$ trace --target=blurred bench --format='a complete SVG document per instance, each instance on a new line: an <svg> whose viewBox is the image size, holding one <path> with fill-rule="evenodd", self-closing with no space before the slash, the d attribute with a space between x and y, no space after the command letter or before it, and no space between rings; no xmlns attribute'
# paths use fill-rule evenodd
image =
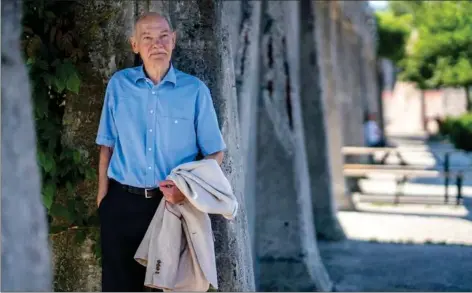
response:
<svg viewBox="0 0 472 293"><path fill-rule="evenodd" d="M365 178L371 175L395 175L396 187L394 203L398 205L400 196L404 196L404 187L409 178L413 177L428 178L436 178L440 177L447 178L456 178L456 185L457 189L456 202L457 205L461 204L462 200L462 190L464 171L454 171L444 172L440 170L435 170L419 169L415 167L394 166L382 165L352 164L345 164L343 167L343 172L345 177L350 177ZM444 196L444 203L448 203L448 191L447 193L448 186L445 186L446 190Z"/></svg>
<svg viewBox="0 0 472 293"><path fill-rule="evenodd" d="M449 157L453 152L446 152L444 158L443 166L442 170L432 169L427 169L427 166L415 165L408 165L401 156L400 152L414 152L425 153L426 151L412 148L378 147L358 147L348 146L342 148L342 155L358 155L373 154L377 152L387 152L382 161L382 165L374 164L344 164L343 168L344 176L347 177L362 178L372 174L379 175L394 175L396 179L395 203L399 203L399 197L404 195L403 188L409 177L432 178L445 178L444 185L445 189L444 198L444 203L448 203L449 199L448 189L450 178L455 178L457 190L456 203L458 206L462 200L462 189L464 174L465 170L451 170L449 162ZM394 153L400 160L400 165L387 165L383 164L387 156Z"/></svg>

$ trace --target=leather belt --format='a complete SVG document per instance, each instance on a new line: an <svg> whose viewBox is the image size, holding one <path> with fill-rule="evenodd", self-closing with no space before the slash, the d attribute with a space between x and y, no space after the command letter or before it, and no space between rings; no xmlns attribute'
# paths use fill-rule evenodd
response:
<svg viewBox="0 0 472 293"><path fill-rule="evenodd" d="M135 187L127 185L122 184L116 180L110 179L111 182L120 186L121 188L130 193L138 195L143 196L146 198L152 198L156 196L162 196L162 193L159 188L151 188L151 189Z"/></svg>

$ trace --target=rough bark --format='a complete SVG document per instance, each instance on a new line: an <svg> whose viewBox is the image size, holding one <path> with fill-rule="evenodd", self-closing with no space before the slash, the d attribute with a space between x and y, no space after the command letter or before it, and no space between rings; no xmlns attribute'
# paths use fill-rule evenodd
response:
<svg viewBox="0 0 472 293"><path fill-rule="evenodd" d="M1 276L2 282L1 287L2 291L52 291L52 275L45 207L41 203L40 186L40 179L36 156L36 136L34 127L30 85L20 46L22 1L4 1L1 6L2 28L2 53L1 57L2 69L2 100L1 109L2 123L1 127L2 135L1 149L2 171L2 187L1 212L2 228L1 232L2 244Z"/></svg>
<svg viewBox="0 0 472 293"><path fill-rule="evenodd" d="M303 132L303 124L300 107L299 12L298 2L268 1L267 6L262 47L263 53L263 91L258 123L257 195L259 204L257 211L257 252L260 269L260 291L297 291L330 290L332 285L318 254L312 210L310 185Z"/></svg>
<svg viewBox="0 0 472 293"><path fill-rule="evenodd" d="M334 129L340 121L339 113L335 103L335 98L333 94L331 64L329 46L329 28L325 25L329 20L329 10L322 8L329 8L323 3L318 3L307 0L301 0L301 30L300 41L304 44L301 48L300 54L301 66L301 99L307 156L309 169L315 225L319 239L340 240L346 238L336 215L337 211L334 196L334 181L340 181L343 185L342 162L339 155L341 138L338 131L328 131L328 125ZM333 168L332 163L340 164ZM333 170L342 171L334 174Z"/></svg>

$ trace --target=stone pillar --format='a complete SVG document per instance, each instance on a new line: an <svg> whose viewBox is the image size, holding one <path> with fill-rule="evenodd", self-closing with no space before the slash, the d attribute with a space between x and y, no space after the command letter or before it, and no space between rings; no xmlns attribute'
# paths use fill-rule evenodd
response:
<svg viewBox="0 0 472 293"><path fill-rule="evenodd" d="M22 1L4 1L1 6L2 28L2 69L2 104L1 111L2 121L1 128L2 134L1 149L2 171L1 226L2 251L1 256L1 291L52 291L51 255L49 249L46 213L41 201L41 189L40 178L36 156L36 138L31 101L31 90L25 64L21 54L20 41L22 30L21 18L22 12Z"/></svg>
<svg viewBox="0 0 472 293"><path fill-rule="evenodd" d="M237 25L237 36L232 36L230 40L236 40L238 45L233 45L232 48L236 48L235 59L235 63L236 87L238 99L239 113L239 119L241 131L241 148L243 155L243 164L245 169L244 176L244 195L248 220L248 224L251 241L251 249L254 262L254 271L258 272L258 265L256 261L256 242L255 234L256 210L257 206L256 197L256 186L257 180L256 175L257 117L258 98L260 94L260 49L262 6L263 1L243 1L240 3L237 1L223 1L224 5L231 3L237 3L241 4L241 23ZM231 20L231 8L226 15ZM257 287L258 278L256 274L255 279Z"/></svg>
<svg viewBox="0 0 472 293"><path fill-rule="evenodd" d="M349 129L346 134L351 145L360 146L364 146L363 120L364 112L364 101L362 93L362 71L359 65L360 65L359 58L361 58L359 51L359 45L357 32L352 22L348 21L345 28L346 33L345 38L347 68L346 72L346 80L348 81L349 87L350 98L346 105L350 105L345 108L345 113L349 112L349 118L347 122L348 126L346 129ZM356 156L356 160L360 157Z"/></svg>
<svg viewBox="0 0 472 293"><path fill-rule="evenodd" d="M254 290L254 278L250 244L243 191L244 187L243 155L241 148L241 139L238 115L238 106L236 94L233 56L228 29L228 19L224 18L222 1L208 0L181 0L179 1L170 1L169 13L179 36L174 57L175 66L185 72L195 75L204 81L210 88L223 135L228 147L222 168L230 181L240 205L240 211L234 221L228 221L220 216L212 217L213 228L216 240L215 246L219 286L219 290L229 292Z"/></svg>
<svg viewBox="0 0 472 293"><path fill-rule="evenodd" d="M261 47L263 64L261 68L263 74L262 79L263 93L259 108L257 156L257 220L256 233L257 252L260 269L260 285L258 290L267 291L330 291L332 285L319 257L313 221L310 184L303 131L300 100L300 85L299 30L300 14L298 1L267 1L267 10L265 10L263 40Z"/></svg>
<svg viewBox="0 0 472 293"><path fill-rule="evenodd" d="M334 84L334 99L332 107L329 103L330 99L327 99L327 109L337 109L336 112L327 110L333 114L327 118L331 119L328 125L337 130L336 133L341 137L338 141L333 139L332 148L339 144L339 153L330 156L332 164L333 172L336 171L335 192L339 210L354 210L355 206L350 192L346 185L347 181L344 179L343 168L344 159L341 150L342 146L348 144L348 137L346 137L345 129L346 119L348 119L345 114L346 100L348 101L346 80L344 77L346 55L344 53L342 38L343 37L342 16L339 10L339 2L330 2L330 12L331 19L329 33L331 46L323 51L328 55L328 50L332 55L331 63L333 76L330 78Z"/></svg>
<svg viewBox="0 0 472 293"><path fill-rule="evenodd" d="M342 169L342 162L340 154L341 149L341 137L339 131L330 131L329 128L335 128L339 127L340 118L337 106L335 102L334 90L332 80L331 60L328 25L329 17L328 3L301 0L301 30L300 39L302 43L300 55L301 63L301 85L300 89L306 147L310 178L315 225L318 237L322 239L337 240L346 238L336 215L337 211L334 196L334 182L344 184ZM332 166L333 162L339 166ZM344 192L340 195L344 197Z"/></svg>
<svg viewBox="0 0 472 293"><path fill-rule="evenodd" d="M76 23L81 40L84 46L84 54L88 57L78 67L81 84L79 94L66 96L65 111L63 120L64 128L64 142L79 150L88 160L90 165L98 169L98 149L95 142L106 86L111 75L118 70L133 65L134 58L128 39L131 34L136 13L134 1L123 0L110 2L95 0L90 0L77 5ZM101 285L101 267L93 252L96 245L101 245L97 241L99 233L98 227L92 227L89 231L88 236L82 244L78 244L75 239L77 232L72 230L51 236L54 252L55 275L54 286L56 291L100 291ZM85 201L88 207L88 213L92 214L96 212L96 203L97 181L87 180L75 187L75 193L81 196ZM68 195L60 194L65 197Z"/></svg>
<svg viewBox="0 0 472 293"><path fill-rule="evenodd" d="M363 123L367 113L372 112L371 108L375 107L375 104L371 103L369 92L369 81L367 78L367 64L365 56L363 53L365 44L364 44L360 29L357 29L355 33L354 44L355 52L357 56L357 67L359 87L359 98L358 102L360 103L362 114L361 118ZM363 126L361 129L363 130Z"/></svg>

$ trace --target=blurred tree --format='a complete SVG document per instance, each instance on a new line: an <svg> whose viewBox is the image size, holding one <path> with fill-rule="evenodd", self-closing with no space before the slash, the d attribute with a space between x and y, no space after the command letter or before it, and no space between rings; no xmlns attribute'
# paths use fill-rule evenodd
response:
<svg viewBox="0 0 472 293"><path fill-rule="evenodd" d="M388 10L394 14L395 16L412 15L414 16L416 13L421 7L424 1L418 0L409 0L405 1L389 1L388 4Z"/></svg>
<svg viewBox="0 0 472 293"><path fill-rule="evenodd" d="M400 62L401 74L401 79L417 82L420 88L437 88L442 86L463 87L467 97L467 109L472 111L472 104L470 100L469 88L472 83L472 1L425 1L416 12L414 18L415 30L406 47L406 57Z"/></svg>
<svg viewBox="0 0 472 293"><path fill-rule="evenodd" d="M376 13L376 18L378 26L379 40L378 52L378 56L392 60L395 64L404 58L406 43L410 34L412 22L413 18L411 14L404 14L400 16L396 16L392 11L380 11Z"/></svg>

